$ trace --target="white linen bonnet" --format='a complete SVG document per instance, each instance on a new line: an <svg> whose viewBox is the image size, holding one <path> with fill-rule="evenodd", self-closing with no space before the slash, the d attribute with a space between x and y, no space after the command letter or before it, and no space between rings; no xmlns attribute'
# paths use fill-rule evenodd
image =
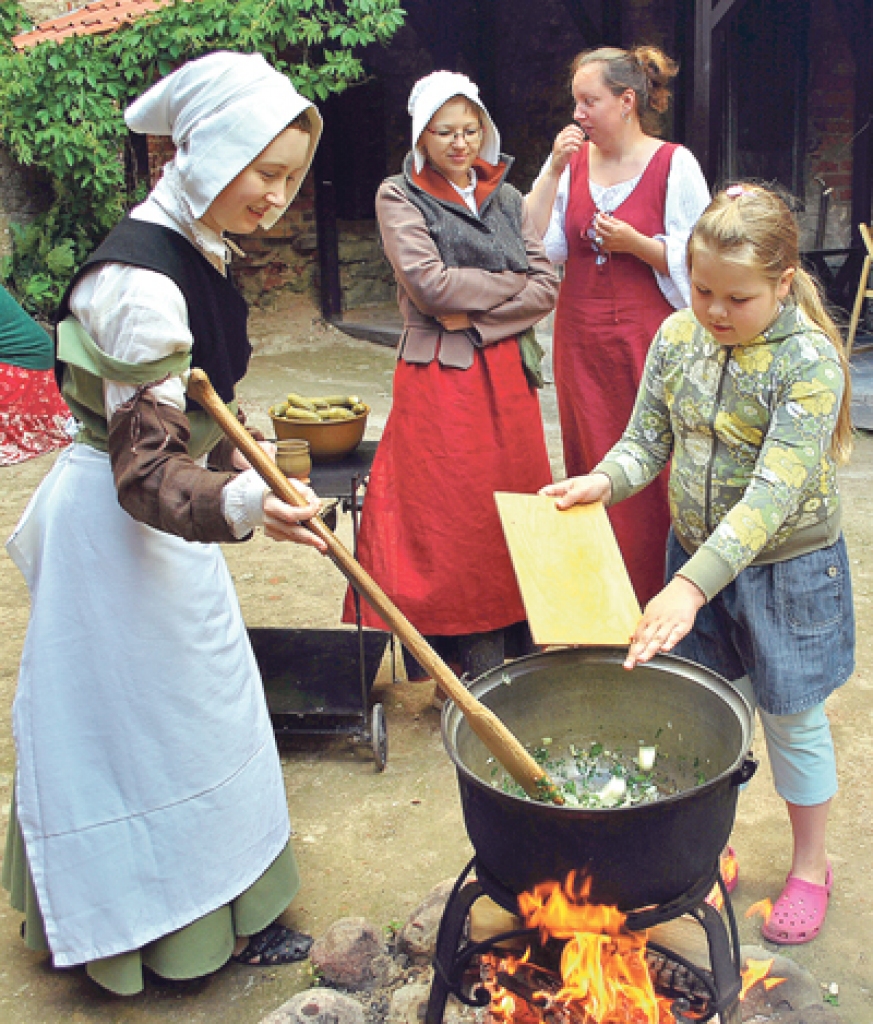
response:
<svg viewBox="0 0 873 1024"><path fill-rule="evenodd" d="M287 202L292 202L312 161L322 130L322 119L313 103L298 93L287 77L272 68L262 55L218 51L192 61L158 82L125 110L125 121L134 132L171 137L177 151L170 165L181 188L182 196L193 218L199 220L218 194L303 111L307 111L311 126L305 165ZM264 228L273 227L288 205L284 209L271 209L260 222Z"/></svg>
<svg viewBox="0 0 873 1024"><path fill-rule="evenodd" d="M424 155L418 146L419 139L434 115L447 101L459 96L467 98L479 109L483 128L483 136L479 157L489 164L497 164L500 156L500 135L480 98L478 87L464 74L440 70L432 73L416 82L411 91L408 102L408 111L412 118L412 149L415 168L418 173L422 171L425 161Z"/></svg>

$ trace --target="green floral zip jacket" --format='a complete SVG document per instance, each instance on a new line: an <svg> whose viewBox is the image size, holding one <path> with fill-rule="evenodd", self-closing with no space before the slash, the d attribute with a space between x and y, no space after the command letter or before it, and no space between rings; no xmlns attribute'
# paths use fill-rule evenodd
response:
<svg viewBox="0 0 873 1024"><path fill-rule="evenodd" d="M789 305L766 332L744 346L721 346L687 308L675 313L662 324L651 345L631 420L621 439L595 469L611 477L614 503L642 490L672 459L669 487L671 517L676 536L691 557L681 574L696 584L710 600L748 565L782 561L832 544L840 535L840 504L834 463L829 450L846 381L833 343L795 305Z"/></svg>

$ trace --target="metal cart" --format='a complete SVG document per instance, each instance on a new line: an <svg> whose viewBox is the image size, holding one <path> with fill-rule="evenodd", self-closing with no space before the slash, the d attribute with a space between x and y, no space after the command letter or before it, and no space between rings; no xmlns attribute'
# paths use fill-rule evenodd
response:
<svg viewBox="0 0 873 1024"><path fill-rule="evenodd" d="M395 658L392 633L362 628L359 599L356 594L356 629L282 629L252 628L248 631L263 680L268 706L276 735L344 736L371 746L377 772L384 769L388 755L387 727L383 705L377 702L370 707L372 687L386 648L390 643L392 666ZM365 440L353 454L338 462L312 465L311 485L321 498L336 498L342 511L352 514L353 538L357 539L358 521L363 502L363 484L373 460L378 442Z"/></svg>

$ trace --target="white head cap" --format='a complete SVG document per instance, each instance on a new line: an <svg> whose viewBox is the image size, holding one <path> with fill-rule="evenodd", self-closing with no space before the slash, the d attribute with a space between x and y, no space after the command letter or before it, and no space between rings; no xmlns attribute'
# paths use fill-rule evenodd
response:
<svg viewBox="0 0 873 1024"><path fill-rule="evenodd" d="M288 79L271 67L262 55L215 52L188 63L157 83L125 110L125 121L134 132L171 137L176 147L175 165L186 202L194 219L201 218L217 195L280 133L305 110L312 126L304 171L299 175L297 189L311 163L322 129L322 118L309 100L299 94ZM273 209L261 221L269 229L285 211Z"/></svg>
<svg viewBox="0 0 873 1024"><path fill-rule="evenodd" d="M412 145L415 170L420 173L426 160L418 147L419 139L435 113L448 101L459 96L467 98L479 109L482 122L483 134L479 157L489 164L495 164L499 161L500 147L500 135L479 96L478 88L466 75L447 71L436 71L418 81L411 91L408 103L408 111L412 118Z"/></svg>

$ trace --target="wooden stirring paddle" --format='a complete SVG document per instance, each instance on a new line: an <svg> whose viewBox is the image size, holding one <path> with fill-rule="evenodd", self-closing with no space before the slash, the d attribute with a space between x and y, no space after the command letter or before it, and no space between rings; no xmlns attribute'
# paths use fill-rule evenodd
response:
<svg viewBox="0 0 873 1024"><path fill-rule="evenodd" d="M306 525L327 544L327 553L351 584L369 603L430 675L458 706L471 728L490 752L532 799L564 804L563 796L544 770L490 709L481 704L461 682L320 518L314 517ZM191 398L207 411L276 495L288 504L298 507L307 503L229 410L214 390L205 372L194 368L190 373L187 389Z"/></svg>

